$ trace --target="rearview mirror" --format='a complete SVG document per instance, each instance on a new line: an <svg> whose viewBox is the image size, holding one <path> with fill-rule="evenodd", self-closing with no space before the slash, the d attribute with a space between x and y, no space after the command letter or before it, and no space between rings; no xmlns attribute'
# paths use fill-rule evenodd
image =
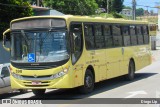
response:
<svg viewBox="0 0 160 107"><path fill-rule="evenodd" d="M3 73L1 76L0 74L0 78L4 78L5 76Z"/></svg>
<svg viewBox="0 0 160 107"><path fill-rule="evenodd" d="M3 45L6 45L6 36L4 36L3 41Z"/></svg>
<svg viewBox="0 0 160 107"><path fill-rule="evenodd" d="M6 45L6 33L9 33L10 31L10 29L7 29L3 34L3 46L6 51L10 51L10 48L7 48Z"/></svg>

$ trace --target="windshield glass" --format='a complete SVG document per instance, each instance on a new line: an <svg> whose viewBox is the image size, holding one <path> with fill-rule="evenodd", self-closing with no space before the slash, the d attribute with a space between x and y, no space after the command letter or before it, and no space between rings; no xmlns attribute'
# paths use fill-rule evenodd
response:
<svg viewBox="0 0 160 107"><path fill-rule="evenodd" d="M62 31L26 31L22 30L19 32L12 32L11 45L12 46L11 51L11 61L14 62L30 63L39 62L55 62L65 60L69 58L68 42L68 38L67 33L64 29L64 31L60 30Z"/></svg>

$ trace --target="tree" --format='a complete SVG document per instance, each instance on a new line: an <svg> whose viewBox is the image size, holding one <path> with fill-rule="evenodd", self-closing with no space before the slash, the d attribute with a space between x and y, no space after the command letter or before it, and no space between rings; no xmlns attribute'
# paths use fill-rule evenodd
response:
<svg viewBox="0 0 160 107"><path fill-rule="evenodd" d="M118 13L122 11L123 7L123 4L124 0L109 0L108 4L109 2L109 13L115 12L119 12ZM99 8L105 8L107 11L107 0L96 0L97 5L98 3Z"/></svg>
<svg viewBox="0 0 160 107"><path fill-rule="evenodd" d="M12 20L18 18L27 16L31 16L32 14L32 10L29 3L28 2L24 2L21 0L0 0L0 15L1 13L0 22L0 39L2 39L2 32L8 28L9 28L10 22Z"/></svg>
<svg viewBox="0 0 160 107"><path fill-rule="evenodd" d="M24 0L22 1L28 2L32 5L35 4L33 5L37 5L37 2L39 1L39 6L43 6L43 0L28 0Z"/></svg>
<svg viewBox="0 0 160 107"><path fill-rule="evenodd" d="M52 8L61 12L65 14L80 15L90 15L95 13L95 11L98 7L97 2L96 4L95 0L43 0L45 6Z"/></svg>
<svg viewBox="0 0 160 107"><path fill-rule="evenodd" d="M123 8L123 4L124 0L112 0L112 10L113 12L117 12L117 13L121 12Z"/></svg>
<svg viewBox="0 0 160 107"><path fill-rule="evenodd" d="M144 9L143 8L139 8L137 9L136 10L136 16L140 16L144 15Z"/></svg>

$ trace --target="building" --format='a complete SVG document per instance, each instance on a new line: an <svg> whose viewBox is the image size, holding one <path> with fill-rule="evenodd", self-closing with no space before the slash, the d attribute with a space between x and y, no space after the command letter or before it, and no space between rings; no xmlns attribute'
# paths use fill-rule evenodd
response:
<svg viewBox="0 0 160 107"><path fill-rule="evenodd" d="M123 10L119 13L126 16L132 16L132 9L121 9Z"/></svg>
<svg viewBox="0 0 160 107"><path fill-rule="evenodd" d="M47 8L46 7L32 6L34 14L34 16L38 16L47 15L59 15L57 16L66 15L56 10Z"/></svg>
<svg viewBox="0 0 160 107"><path fill-rule="evenodd" d="M148 10L144 10L144 16L150 16L150 14Z"/></svg>

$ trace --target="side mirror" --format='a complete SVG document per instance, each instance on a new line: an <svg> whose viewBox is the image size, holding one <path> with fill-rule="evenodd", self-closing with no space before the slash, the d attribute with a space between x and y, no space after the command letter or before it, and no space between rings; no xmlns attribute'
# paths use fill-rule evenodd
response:
<svg viewBox="0 0 160 107"><path fill-rule="evenodd" d="M3 33L3 47L6 51L10 51L10 48L8 48L4 45L6 45L6 33L9 33L10 31L10 29L8 29L4 32Z"/></svg>
<svg viewBox="0 0 160 107"><path fill-rule="evenodd" d="M1 76L0 74L0 78L4 78L5 76L3 73Z"/></svg>
<svg viewBox="0 0 160 107"><path fill-rule="evenodd" d="M4 36L3 39L3 45L6 45L6 36Z"/></svg>

